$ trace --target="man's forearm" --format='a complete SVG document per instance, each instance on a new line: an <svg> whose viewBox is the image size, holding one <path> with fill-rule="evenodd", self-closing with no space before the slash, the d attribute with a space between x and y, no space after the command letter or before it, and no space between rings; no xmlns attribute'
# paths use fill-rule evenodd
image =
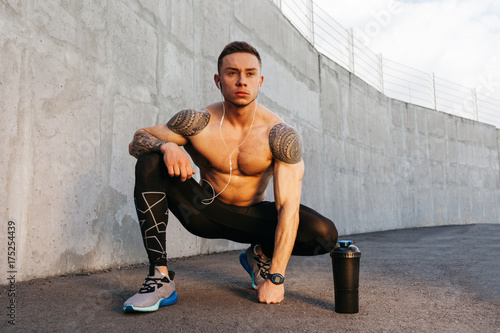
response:
<svg viewBox="0 0 500 333"><path fill-rule="evenodd" d="M298 213L298 209L293 209L294 212L288 211L284 207L279 213L275 239L275 246L272 264L270 269L270 273L277 273L284 274L294 246L299 222Z"/></svg>
<svg viewBox="0 0 500 333"><path fill-rule="evenodd" d="M137 158L147 153L156 152L161 152L161 146L168 141L161 140L150 134L144 130L138 130L135 134L133 139L129 146L129 154Z"/></svg>
<svg viewBox="0 0 500 333"><path fill-rule="evenodd" d="M278 222L275 234L275 244L272 263L270 269L270 273L277 273L284 274L295 243L299 222L299 215L302 179L304 171L304 164L302 161L295 164L290 164L277 161L274 166L274 177L273 177L275 201L278 214Z"/></svg>

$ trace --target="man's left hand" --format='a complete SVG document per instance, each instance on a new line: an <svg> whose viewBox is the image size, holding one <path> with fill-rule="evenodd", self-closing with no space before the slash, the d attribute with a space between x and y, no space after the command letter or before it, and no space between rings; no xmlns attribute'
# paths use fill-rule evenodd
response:
<svg viewBox="0 0 500 333"><path fill-rule="evenodd" d="M280 303L284 298L284 284L278 285L273 284L270 280L266 280L266 281L257 286L256 289L257 297L259 302L269 304L273 304Z"/></svg>

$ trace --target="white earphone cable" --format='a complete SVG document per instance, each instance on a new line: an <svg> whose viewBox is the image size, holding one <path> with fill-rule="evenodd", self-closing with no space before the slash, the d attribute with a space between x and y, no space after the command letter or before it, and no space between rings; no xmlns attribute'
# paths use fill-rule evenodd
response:
<svg viewBox="0 0 500 333"><path fill-rule="evenodd" d="M212 184L205 179L200 180L204 181L209 184L212 189L213 196L209 199L207 198L200 201L206 205L210 205L215 199L217 197L227 188L231 180L232 176L232 156L237 149L244 144L249 136L253 126L255 119L257 106L257 102L255 100L255 107L252 122L247 134L243 141L231 151L230 150L225 141L222 134L222 126L225 115L225 102L223 99L222 103L223 113L221 119L219 132L222 140L226 148L229 153L229 177L228 181L224 187L220 192L216 194Z"/></svg>

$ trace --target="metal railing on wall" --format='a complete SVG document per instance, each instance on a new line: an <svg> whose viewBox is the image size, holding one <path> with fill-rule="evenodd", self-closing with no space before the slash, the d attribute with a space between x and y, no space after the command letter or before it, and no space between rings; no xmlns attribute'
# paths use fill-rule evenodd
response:
<svg viewBox="0 0 500 333"><path fill-rule="evenodd" d="M490 124L500 128L500 100L493 97L494 90L490 87L480 87L483 92L479 93L475 90L436 76L432 73L423 72L387 59L373 52L356 37L352 29L346 29L342 26L325 11L312 0L271 0L314 47L321 53L345 68L371 85L389 97L436 110Z"/></svg>

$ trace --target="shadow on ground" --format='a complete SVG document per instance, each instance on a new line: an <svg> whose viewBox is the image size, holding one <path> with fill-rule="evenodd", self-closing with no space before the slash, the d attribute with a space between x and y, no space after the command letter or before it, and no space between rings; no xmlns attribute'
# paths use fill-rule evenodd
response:
<svg viewBox="0 0 500 333"><path fill-rule="evenodd" d="M292 257L287 271L286 300L280 305L258 304L247 273L240 267L237 252L233 252L171 260L170 269L175 270L179 303L149 314L124 314L121 307L123 301L138 290L147 272L145 264L87 274L48 278L19 283L17 297L16 326L9 325L5 315L0 323L0 331L38 332L131 331L200 332L260 332L265 331L294 332L425 332L429 331L458 332L498 332L500 327L500 266L497 261L500 256L500 225L483 224L410 229L354 235L340 238L352 239L362 252L360 279L360 313L348 315L335 313L331 263L329 255L310 257ZM6 300L7 288L2 285L0 297L3 310L7 305Z"/></svg>

